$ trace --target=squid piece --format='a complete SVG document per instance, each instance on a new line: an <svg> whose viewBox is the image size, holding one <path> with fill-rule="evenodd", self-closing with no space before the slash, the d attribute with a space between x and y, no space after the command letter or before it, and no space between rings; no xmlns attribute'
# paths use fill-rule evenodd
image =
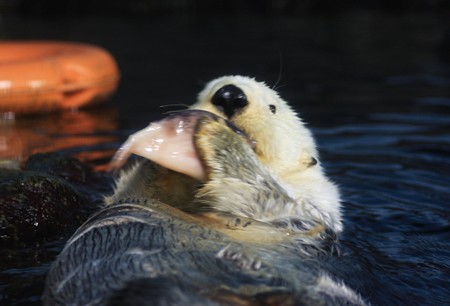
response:
<svg viewBox="0 0 450 306"><path fill-rule="evenodd" d="M198 120L204 116L216 116L211 113L205 111L195 110L190 111L185 111L171 115L166 118L159 121L150 123L147 127L131 135L115 154L110 164L110 169L115 170L123 166L131 154L135 154L150 160L164 167L177 172L185 174L201 181L205 179L205 172L196 152L193 141L193 137Z"/></svg>
<svg viewBox="0 0 450 306"><path fill-rule="evenodd" d="M221 121L238 134L245 135L245 133L239 129L230 122L212 113L201 110L187 110L170 115L166 118L159 121L150 123L147 127L131 135L115 154L109 166L110 170L116 170L123 166L131 154L135 154L150 160L166 168L177 172L182 173L201 181L205 180L206 174L204 167L197 153L193 139L198 121L202 118L208 118ZM253 141L248 141L253 145Z"/></svg>

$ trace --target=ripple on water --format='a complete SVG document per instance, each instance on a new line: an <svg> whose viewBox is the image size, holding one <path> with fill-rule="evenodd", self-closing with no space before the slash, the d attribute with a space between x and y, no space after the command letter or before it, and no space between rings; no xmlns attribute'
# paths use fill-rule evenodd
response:
<svg viewBox="0 0 450 306"><path fill-rule="evenodd" d="M397 304L402 305L432 305L448 303L450 295L450 250L449 246L450 236L450 117L444 113L381 113L368 115L367 123L360 125L344 125L325 130L318 129L317 133L323 154L322 158L326 161L325 168L339 184L343 194L345 220L346 228L342 238L343 249L346 254L344 264L357 266L366 277L355 284L363 295L370 297L370 301L375 305ZM352 283L354 282L348 272L339 271Z"/></svg>

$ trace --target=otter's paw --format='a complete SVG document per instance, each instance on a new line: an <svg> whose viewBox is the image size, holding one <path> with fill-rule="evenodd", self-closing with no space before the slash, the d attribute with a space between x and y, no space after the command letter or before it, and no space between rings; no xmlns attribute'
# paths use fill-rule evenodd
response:
<svg viewBox="0 0 450 306"><path fill-rule="evenodd" d="M239 269L241 270L254 271L260 270L262 266L262 262L258 256L252 252L250 248L245 248L243 245L231 243L222 249L216 254L216 258L231 263Z"/></svg>
<svg viewBox="0 0 450 306"><path fill-rule="evenodd" d="M236 217L232 217L226 224L226 228L233 230L241 230L246 228L251 225L253 221L252 219Z"/></svg>
<svg viewBox="0 0 450 306"><path fill-rule="evenodd" d="M198 121L194 137L194 141L197 152L205 167L207 177L211 179L213 177L235 177L241 179L248 176L253 177L258 163L257 158L253 150L254 142L240 130L227 121L221 118L216 118L204 117Z"/></svg>

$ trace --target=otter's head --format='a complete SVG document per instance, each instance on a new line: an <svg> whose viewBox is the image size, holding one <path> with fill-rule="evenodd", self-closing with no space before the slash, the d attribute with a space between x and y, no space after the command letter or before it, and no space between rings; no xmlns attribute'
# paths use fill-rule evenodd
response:
<svg viewBox="0 0 450 306"><path fill-rule="evenodd" d="M278 93L271 89L266 85L251 78L240 76L226 76L210 81L199 95L196 103L190 109L201 109L214 113L231 121L257 142L255 150L260 160L268 166L274 173L281 174L306 168L316 163L317 159L317 153L314 141L310 132L304 125L301 120L287 103L279 97Z"/></svg>

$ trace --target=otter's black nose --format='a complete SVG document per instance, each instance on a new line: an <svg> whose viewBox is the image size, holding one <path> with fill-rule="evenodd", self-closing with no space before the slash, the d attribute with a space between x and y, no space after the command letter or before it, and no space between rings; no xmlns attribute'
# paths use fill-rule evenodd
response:
<svg viewBox="0 0 450 306"><path fill-rule="evenodd" d="M248 104L247 98L243 91L239 87L229 84L231 85L226 85L221 88L213 95L212 100L212 104L216 106L220 110L229 118L230 118L237 112L243 108Z"/></svg>

